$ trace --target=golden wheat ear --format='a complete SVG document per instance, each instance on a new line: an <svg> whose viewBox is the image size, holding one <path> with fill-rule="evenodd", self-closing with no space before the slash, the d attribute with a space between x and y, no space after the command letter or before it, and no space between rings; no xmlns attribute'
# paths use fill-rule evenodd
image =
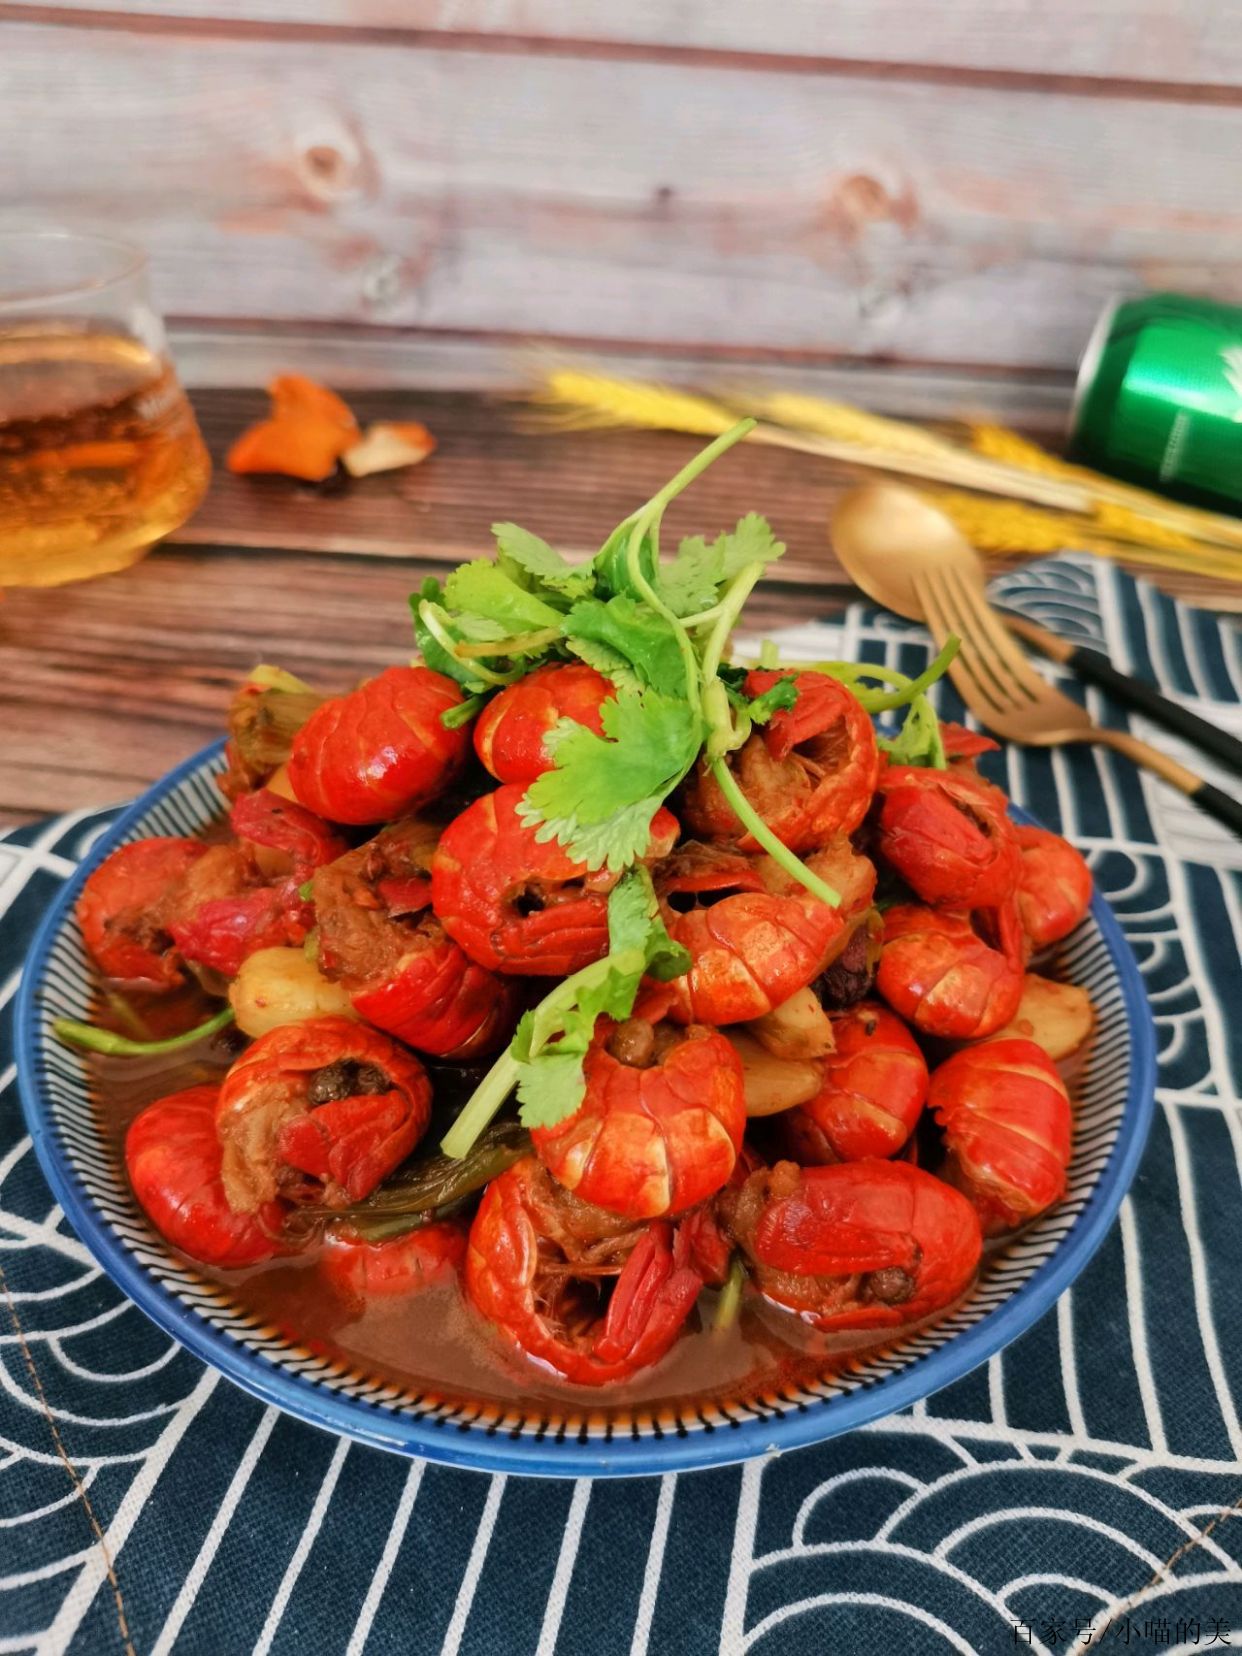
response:
<svg viewBox="0 0 1242 1656"><path fill-rule="evenodd" d="M941 459L946 455L962 456L960 447L920 426L861 410L851 405L803 393L761 393L751 396L740 394L731 400L747 407L749 411L778 426L854 444L861 448L872 448L913 456L921 455Z"/></svg>
<svg viewBox="0 0 1242 1656"><path fill-rule="evenodd" d="M531 399L538 413L562 429L638 429L667 430L702 436L716 436L733 427L738 417L722 404L702 396L660 384L617 378L573 366L549 368Z"/></svg>
<svg viewBox="0 0 1242 1656"><path fill-rule="evenodd" d="M1236 518L1182 504L1142 488L1121 482L1063 459L1005 427L980 421L967 427L971 450L995 463L1047 479L1055 479L1085 491L1089 497L1081 509L1095 520L1095 527L1106 535L1151 547L1190 551L1202 547L1242 547L1242 524Z"/></svg>
<svg viewBox="0 0 1242 1656"><path fill-rule="evenodd" d="M1125 535L1104 527L1108 517L1047 511L1020 501L999 501L955 490L927 490L926 495L980 552L1034 557L1071 549L1147 567L1192 573L1227 581L1238 581L1237 555L1192 541L1183 545L1163 544L1156 537L1169 532L1141 521L1125 522ZM1110 514L1115 508L1100 509Z"/></svg>
<svg viewBox="0 0 1242 1656"><path fill-rule="evenodd" d="M543 359L533 364L532 416L541 429L569 432L612 429L666 430L694 436L717 436L732 426L740 409L761 417L749 440L818 456L862 469L885 471L994 498L979 500L963 494L953 507L961 528L985 550L1034 553L1072 544L1104 556L1124 555L1133 562L1236 580L1239 566L1222 548L1242 547L1242 522L1181 505L1065 462L1003 426L982 422L967 427L969 447L913 424L805 393L731 390L723 397L599 372L588 365ZM979 525L978 538L964 527L967 520Z"/></svg>

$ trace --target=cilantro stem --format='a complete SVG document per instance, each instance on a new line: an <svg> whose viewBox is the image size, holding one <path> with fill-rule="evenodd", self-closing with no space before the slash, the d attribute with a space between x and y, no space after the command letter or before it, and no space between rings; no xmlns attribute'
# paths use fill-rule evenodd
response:
<svg viewBox="0 0 1242 1656"><path fill-rule="evenodd" d="M728 1275L719 1295L712 1321L712 1333L723 1334L733 1327L739 1315L742 1297L748 1274L740 1252L735 1252L731 1260Z"/></svg>
<svg viewBox="0 0 1242 1656"><path fill-rule="evenodd" d="M468 659L472 661L480 657L495 656L511 656L535 652L562 637L562 629L559 625L544 628L498 640L479 643L462 642L455 646L454 652L458 659Z"/></svg>
<svg viewBox="0 0 1242 1656"><path fill-rule="evenodd" d="M816 672L831 677L844 684L858 697L874 693L856 687L856 680L864 678L874 678L883 683L907 688L913 682L908 676L894 669L878 664L831 660L804 661L798 660L780 660L770 663L789 673ZM738 664L748 668L760 663L743 662Z"/></svg>
<svg viewBox="0 0 1242 1656"><path fill-rule="evenodd" d="M961 641L955 636L951 636L941 651L917 678L913 679L895 669L879 664L826 660L811 662L783 662L778 664L790 672L809 671L820 672L846 684L868 712L876 713L889 710L912 702L941 678L958 653ZM862 678L873 678L895 687L891 692L869 691L858 686L855 681Z"/></svg>
<svg viewBox="0 0 1242 1656"><path fill-rule="evenodd" d="M702 674L694 647L683 624L663 601L647 580L641 569L641 551L644 538L658 519L658 515L649 519L650 507L645 508L635 524L627 549L627 571L631 581L644 600L668 623L675 636L685 672L687 703L696 716L702 713Z"/></svg>
<svg viewBox="0 0 1242 1656"><path fill-rule="evenodd" d="M666 506L719 457L754 429L756 422L753 418L745 418L715 439L700 451L634 515L627 548L626 567L632 584L646 603L667 622L676 637L686 676L687 703L696 714L701 714L703 673L685 625L660 597L641 569L642 544L647 535L656 536Z"/></svg>
<svg viewBox="0 0 1242 1656"><path fill-rule="evenodd" d="M763 576L766 566L762 561L756 561L744 566L726 591L718 607L720 613L706 644L702 664L703 677L709 681L716 676L732 629L753 588Z"/></svg>
<svg viewBox="0 0 1242 1656"><path fill-rule="evenodd" d="M948 767L939 720L925 696L920 695L911 703L908 718L914 721L924 732L928 745L928 767L944 771Z"/></svg>
<svg viewBox="0 0 1242 1656"><path fill-rule="evenodd" d="M895 669L877 664L839 661L791 662L782 664L790 670L821 672L844 684L869 714L877 714L908 705L907 728L921 731L926 744L928 768L946 769L948 764L938 717L927 696L926 691L944 675L960 648L960 638L951 635L945 645L919 676L913 679ZM869 678L891 686L889 691L866 690L857 681Z"/></svg>
<svg viewBox="0 0 1242 1656"><path fill-rule="evenodd" d="M480 1136L517 1085L520 1065L507 1048L500 1056L471 1096L459 1115L442 1138L440 1149L447 1156L459 1161L467 1156Z"/></svg>
<svg viewBox="0 0 1242 1656"><path fill-rule="evenodd" d="M913 702L942 677L957 654L960 647L960 639L953 634L930 664L917 678L910 680L905 690L896 690L886 696L867 698L867 710L872 713L884 711Z"/></svg>
<svg viewBox="0 0 1242 1656"><path fill-rule="evenodd" d="M681 618L681 625L687 629L695 629L710 622L715 621L721 612L722 604L718 602L709 609Z"/></svg>
<svg viewBox="0 0 1242 1656"><path fill-rule="evenodd" d="M751 733L752 721L748 713L739 712L735 718L724 683L715 675L707 685L704 695L704 709L707 726L707 739L703 750L709 762L741 747Z"/></svg>
<svg viewBox="0 0 1242 1656"><path fill-rule="evenodd" d="M756 418L746 417L723 433L702 449L651 498L646 507L640 509L638 516L645 516L651 508L655 508L655 517L661 515L665 507L720 456L751 432L757 424Z"/></svg>
<svg viewBox="0 0 1242 1656"><path fill-rule="evenodd" d="M706 750L707 760L712 761L742 746L748 737L752 727L750 717L744 714L736 718L719 677L719 667L733 627L750 593L764 573L766 567L762 561L755 561L743 567L730 585L717 607L718 617L704 648L702 672L707 685L703 703L708 729Z"/></svg>
<svg viewBox="0 0 1242 1656"><path fill-rule="evenodd" d="M440 717L440 721L444 728L452 730L470 722L482 709L488 698L480 694L475 694L445 711Z"/></svg>
<svg viewBox="0 0 1242 1656"><path fill-rule="evenodd" d="M67 1019L55 1019L52 1025L52 1034L63 1044L82 1050L118 1057L156 1056L181 1050L226 1027L233 1022L234 1014L231 1007L225 1007L203 1023L178 1035L162 1039L139 1041L89 1024Z"/></svg>
<svg viewBox="0 0 1242 1656"><path fill-rule="evenodd" d="M939 770L948 770L948 764L939 719L930 708L929 704L925 704L931 716L929 737L930 751L930 767Z"/></svg>
<svg viewBox="0 0 1242 1656"><path fill-rule="evenodd" d="M461 648L460 642L452 637L436 607L430 600L424 599L419 603L419 616L426 628L448 655L468 666L473 674L485 682L500 687L510 684L521 675L520 670L506 674L499 674L477 661L466 662L459 652Z"/></svg>
<svg viewBox="0 0 1242 1656"><path fill-rule="evenodd" d="M724 760L719 758L710 762L711 773L735 814L752 836L775 861L794 879L821 901L832 907L840 906L841 894L817 876L773 834L771 829L746 798Z"/></svg>

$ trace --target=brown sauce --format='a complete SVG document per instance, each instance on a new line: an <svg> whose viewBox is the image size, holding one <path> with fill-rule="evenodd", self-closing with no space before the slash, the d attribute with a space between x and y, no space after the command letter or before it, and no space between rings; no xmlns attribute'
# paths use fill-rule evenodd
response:
<svg viewBox="0 0 1242 1656"><path fill-rule="evenodd" d="M496 1405L542 1413L551 1405L603 1414L645 1407L739 1401L826 1379L862 1356L900 1343L911 1328L828 1335L749 1292L734 1326L723 1332L710 1327L716 1294L705 1290L684 1332L665 1359L626 1383L598 1389L573 1385L510 1352L467 1302L459 1284L434 1287L410 1298L375 1302L360 1311L337 1295L317 1271L317 1245L304 1252L245 1272L214 1270L190 1261L195 1272L224 1286L230 1299L304 1345L370 1376L461 1405ZM91 1058L94 1099L101 1127L120 1164L126 1128L144 1105L186 1086L219 1079L245 1041L233 1032L177 1053L150 1059ZM154 1034L167 1035L192 1027L218 1008L195 989L168 996L132 999L132 1005ZM1092 1042L1059 1066L1074 1097L1080 1088ZM109 1027L121 1027L113 1008L101 1003L94 1021ZM434 1117L422 1151L434 1145L442 1126ZM1007 1245L1004 1239L987 1250L983 1270ZM1055 962L1043 961L1041 971L1056 977Z"/></svg>

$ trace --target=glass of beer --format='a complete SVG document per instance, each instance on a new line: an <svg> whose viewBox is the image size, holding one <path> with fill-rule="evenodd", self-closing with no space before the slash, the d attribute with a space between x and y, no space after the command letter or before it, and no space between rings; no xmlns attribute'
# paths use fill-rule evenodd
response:
<svg viewBox="0 0 1242 1656"><path fill-rule="evenodd" d="M0 586L52 586L125 568L192 515L205 493L211 467L192 412L168 358L163 326L150 301L145 255L138 249L106 238L66 231L0 232Z"/></svg>

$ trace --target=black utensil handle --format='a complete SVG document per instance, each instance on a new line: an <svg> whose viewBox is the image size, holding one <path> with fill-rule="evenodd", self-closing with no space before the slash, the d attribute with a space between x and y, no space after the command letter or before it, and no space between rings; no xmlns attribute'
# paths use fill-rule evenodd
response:
<svg viewBox="0 0 1242 1656"><path fill-rule="evenodd" d="M1199 807L1237 834L1242 837L1242 801L1230 795L1213 785L1205 782L1188 796Z"/></svg>
<svg viewBox="0 0 1242 1656"><path fill-rule="evenodd" d="M1115 668L1101 653L1085 648L1077 648L1066 662L1083 678L1110 692L1119 701L1143 713L1164 727L1184 737L1242 776L1242 741L1169 699L1144 680L1128 676Z"/></svg>

